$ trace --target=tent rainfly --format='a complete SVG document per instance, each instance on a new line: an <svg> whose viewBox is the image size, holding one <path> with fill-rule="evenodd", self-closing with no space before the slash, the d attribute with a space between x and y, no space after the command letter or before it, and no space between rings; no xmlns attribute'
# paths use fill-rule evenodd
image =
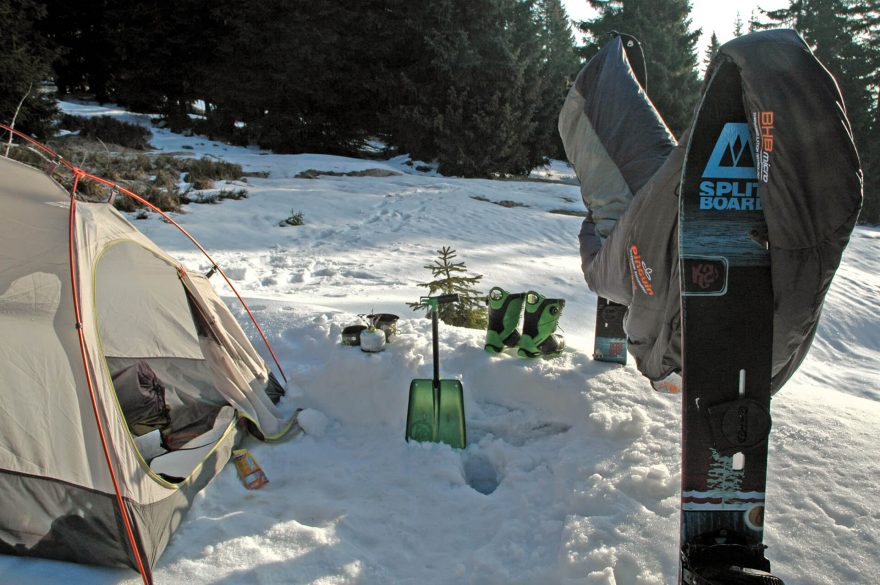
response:
<svg viewBox="0 0 880 585"><path fill-rule="evenodd" d="M274 403L284 391L205 276L193 274L142 234L112 204L80 202L45 173L21 163L0 157L0 433L0 553L52 558L83 563L134 567L149 584L153 567L195 497L220 471L245 431L267 440L278 439L298 429L294 417L285 418ZM79 180L94 177L64 162Z"/></svg>

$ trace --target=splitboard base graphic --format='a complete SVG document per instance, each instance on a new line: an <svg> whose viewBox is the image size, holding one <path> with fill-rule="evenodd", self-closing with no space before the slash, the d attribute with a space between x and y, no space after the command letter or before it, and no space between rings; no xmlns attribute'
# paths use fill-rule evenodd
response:
<svg viewBox="0 0 880 585"><path fill-rule="evenodd" d="M764 555L763 537L768 439L771 425L770 410L773 304L769 256L755 160L760 154L751 140L750 125L770 122L768 129L772 134L773 112L748 112L744 110L739 72L731 62L718 67L705 94L694 127L684 171L680 201L680 255L683 338L681 556L679 584L694 585L741 583L782 584L768 573L771 567Z"/></svg>
<svg viewBox="0 0 880 585"><path fill-rule="evenodd" d="M627 309L625 305L619 304L600 296L597 300L597 308L595 336L593 358L598 361L626 364L627 358L627 340L624 328L624 319Z"/></svg>

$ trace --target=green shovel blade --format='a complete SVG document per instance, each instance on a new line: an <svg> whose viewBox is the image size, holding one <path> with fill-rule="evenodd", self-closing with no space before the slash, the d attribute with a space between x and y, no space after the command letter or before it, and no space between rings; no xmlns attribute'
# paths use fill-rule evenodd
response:
<svg viewBox="0 0 880 585"><path fill-rule="evenodd" d="M406 428L406 439L422 442L435 441L435 430L436 424L434 408L434 392L432 380L413 379L410 386Z"/></svg>
<svg viewBox="0 0 880 585"><path fill-rule="evenodd" d="M455 448L466 448L466 438L463 389L459 380L439 380L439 386L435 392L434 380L429 379L416 379L411 382L406 427L406 440L432 442L443 442Z"/></svg>

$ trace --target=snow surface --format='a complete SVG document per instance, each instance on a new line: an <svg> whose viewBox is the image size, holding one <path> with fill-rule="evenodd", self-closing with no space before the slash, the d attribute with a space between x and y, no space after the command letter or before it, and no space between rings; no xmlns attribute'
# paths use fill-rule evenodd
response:
<svg viewBox="0 0 880 585"><path fill-rule="evenodd" d="M233 184L248 190L248 199L187 207L175 218L208 249L233 280L262 324L290 381L286 406L301 406L305 434L277 445L245 441L271 482L257 492L244 489L231 464L198 497L154 571L156 584L296 584L657 585L674 583L677 571L680 399L654 393L632 364L623 367L591 360L596 299L583 282L576 245L581 218L554 212L583 210L570 167L560 162L536 172L535 182L469 180L416 171L401 158L379 161L312 155L282 156L153 129L153 144L159 152L215 156L270 175ZM800 371L774 399L765 543L775 572L790 585L874 584L880 571L880 300L880 228L857 228L829 294L816 342ZM493 357L482 350L483 332L440 325L441 377L461 379L465 389L469 442L467 449L403 442L409 380L431 377L431 323L405 306L427 292L417 284L430 278L424 267L445 244L455 248L472 273L483 274L482 291L496 285L511 291L533 290L568 301L561 322L568 349L552 360L523 360L510 353ZM141 583L136 572L0 555L0 583L94 585ZM368 354L340 344L341 330L369 312L398 313L400 333L381 354ZM169 225L153 216L134 224L193 270L207 271L210 264ZM396 171L396 176L293 178L304 169L344 172L373 168ZM146 124L144 117L90 104L64 103L65 111L82 115L108 114ZM296 211L304 213L303 227L280 227L278 223ZM215 278L218 288L241 318L230 291ZM255 328L245 326L259 348Z"/></svg>

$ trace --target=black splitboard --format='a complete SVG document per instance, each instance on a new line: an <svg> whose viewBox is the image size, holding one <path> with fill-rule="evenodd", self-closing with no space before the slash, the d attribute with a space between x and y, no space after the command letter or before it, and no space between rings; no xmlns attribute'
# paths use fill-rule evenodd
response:
<svg viewBox="0 0 880 585"><path fill-rule="evenodd" d="M627 307L599 296L597 300L597 311L593 358L598 361L626 364L627 356L627 341L623 325Z"/></svg>
<svg viewBox="0 0 880 585"><path fill-rule="evenodd" d="M772 112L744 112L740 77L734 64L724 63L715 73L698 112L683 174L680 201L680 256L682 307L683 422L682 443L681 558L680 584L751 583L782 584L765 572L771 568L764 556L763 536L772 354L773 295L764 217L759 197L756 160L761 161L761 148L772 147ZM760 137L771 137L754 148L750 128Z"/></svg>

